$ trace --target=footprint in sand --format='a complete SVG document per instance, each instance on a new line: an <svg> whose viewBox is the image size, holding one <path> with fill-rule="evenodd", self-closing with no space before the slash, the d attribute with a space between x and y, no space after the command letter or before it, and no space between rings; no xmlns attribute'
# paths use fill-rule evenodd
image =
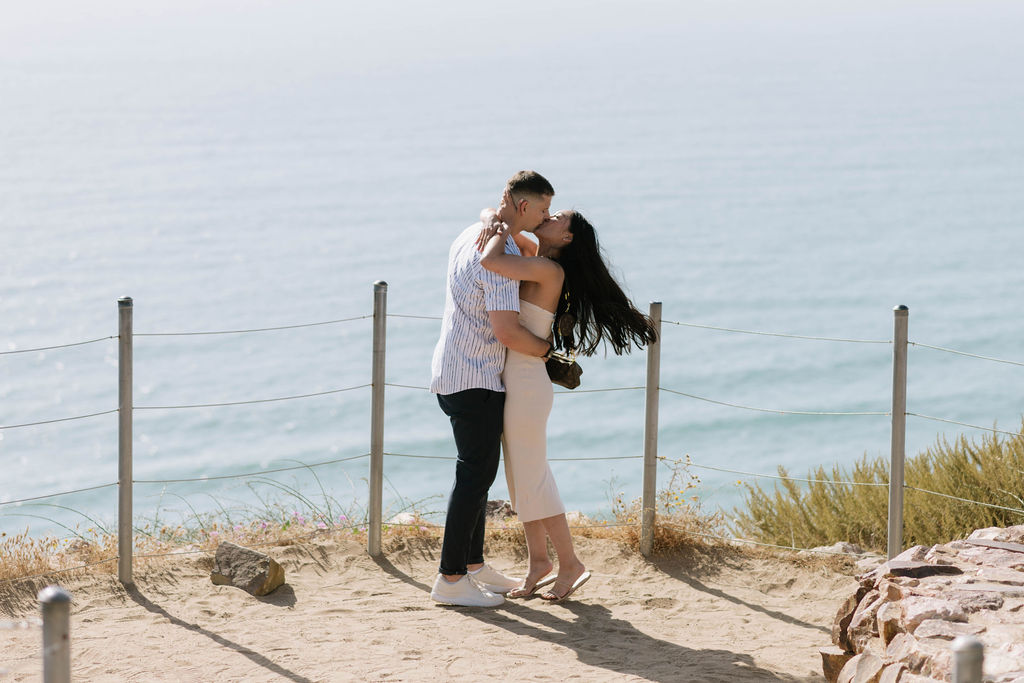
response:
<svg viewBox="0 0 1024 683"><path fill-rule="evenodd" d="M677 600L673 598L661 597L655 597L643 600L641 604L646 609L665 609L670 608L676 605Z"/></svg>

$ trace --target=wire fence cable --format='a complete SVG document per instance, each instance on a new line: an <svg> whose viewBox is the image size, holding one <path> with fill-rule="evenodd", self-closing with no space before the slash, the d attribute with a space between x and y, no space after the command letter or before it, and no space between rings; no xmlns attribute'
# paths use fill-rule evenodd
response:
<svg viewBox="0 0 1024 683"><path fill-rule="evenodd" d="M261 332L294 329L328 325L361 320L372 318L372 314L365 315L333 320L319 322L261 328L234 330L212 331L181 332L161 333L133 333L133 337L189 336L219 335Z"/></svg>
<svg viewBox="0 0 1024 683"><path fill-rule="evenodd" d="M958 501L995 509L1011 512L1022 515L1024 515L1024 509L1008 507L1004 506L976 501L934 491L919 488L907 485L903 488Z"/></svg>
<svg viewBox="0 0 1024 683"><path fill-rule="evenodd" d="M91 344L98 342L118 338L115 336L108 336L80 342L71 343L60 345L13 350L0 352L0 355L9 355L59 349L74 347Z"/></svg>
<svg viewBox="0 0 1024 683"><path fill-rule="evenodd" d="M720 327L693 323L687 323L668 320L663 319L661 322L686 327L755 335L819 341L873 344L892 344L891 340L872 340L845 338L839 338L797 335L780 333L745 330L741 329Z"/></svg>
<svg viewBox="0 0 1024 683"><path fill-rule="evenodd" d="M715 471L738 474L747 476L812 483L838 485L888 487L888 483L863 482L834 480L810 479L804 478L765 474L742 471L699 464L692 461L686 461L659 456L659 460Z"/></svg>
<svg viewBox="0 0 1024 683"><path fill-rule="evenodd" d="M719 405L754 411L786 415L839 416L886 416L890 414L888 411L851 411L839 412L782 410L762 408L748 406L716 400L670 389L663 387L659 387L660 390L674 394Z"/></svg>
<svg viewBox="0 0 1024 683"><path fill-rule="evenodd" d="M915 346L963 356L990 361L1018 366L1024 366L1024 362L1003 359L965 352L943 347L935 346L911 341L907 344Z"/></svg>
<svg viewBox="0 0 1024 683"><path fill-rule="evenodd" d="M1004 430L1000 430L993 427L986 427L957 421L949 419L942 418L910 412L905 415L917 417L928 420L958 425L972 428L980 430L1003 434L1013 437L1021 436L1021 432L1012 432Z"/></svg>
<svg viewBox="0 0 1024 683"><path fill-rule="evenodd" d="M0 506L12 505L32 501L61 496L68 495L110 487L117 486L117 482L110 483L72 490L54 493L14 500L8 501L0 501Z"/></svg>
<svg viewBox="0 0 1024 683"><path fill-rule="evenodd" d="M134 410L152 410L173 409L196 408L219 407L265 403L298 399L322 396L355 390L370 387L372 384L363 384L356 386L314 393L273 398L221 403L162 406L134 406Z"/></svg>
<svg viewBox="0 0 1024 683"><path fill-rule="evenodd" d="M151 484L174 483L196 482L250 477L274 473L304 469L307 469L369 457L369 453L359 455L346 457L316 463L299 465L253 472L228 475L222 475L205 477L174 479L152 480L132 480L136 484Z"/></svg>
<svg viewBox="0 0 1024 683"><path fill-rule="evenodd" d="M388 313L385 317L401 318L414 319L437 320L442 320L442 316L432 316L418 315L400 314Z"/></svg>
<svg viewBox="0 0 1024 683"><path fill-rule="evenodd" d="M117 413L118 409L109 410L85 415L68 417L21 424L0 426L0 430L10 429L33 426L84 419L108 414Z"/></svg>

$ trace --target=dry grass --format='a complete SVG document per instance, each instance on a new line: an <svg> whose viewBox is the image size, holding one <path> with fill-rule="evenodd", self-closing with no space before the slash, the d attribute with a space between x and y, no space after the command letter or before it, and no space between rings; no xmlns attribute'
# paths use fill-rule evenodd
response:
<svg viewBox="0 0 1024 683"><path fill-rule="evenodd" d="M191 553L212 553L223 540L253 548L292 545L313 537L341 535L365 544L367 524L361 510L346 515L327 511L324 506L303 505L301 511L273 503L258 511L194 515L186 522L173 525L161 524L159 518L137 529L134 538L134 561L141 566L170 554ZM117 571L117 535L91 527L72 539L32 538L26 532L0 543L0 581L13 581L61 572L89 571L112 574ZM720 516L702 514L685 495L700 482L680 466L658 496L659 517L654 539L654 554L661 555L690 552L700 555L729 544L711 537L725 534ZM583 538L611 539L634 551L639 551L641 500L626 501L621 494L613 499L613 519L595 520L573 515L570 520L574 535ZM415 511L401 514L402 523L383 524L383 544L386 551L413 545L424 548L439 547L443 530ZM525 538L522 526L514 516L490 521L487 542L490 553L501 551L525 557Z"/></svg>
<svg viewBox="0 0 1024 683"><path fill-rule="evenodd" d="M337 514L337 500L332 508L314 506L304 497L301 509L288 508L278 503L269 503L262 509L195 515L178 525L161 524L159 518L136 529L134 537L134 564L141 567L174 554L212 554L221 542L228 541L253 548L295 545L313 538L345 538L365 545L367 538L367 522L362 510L352 506L349 514ZM729 534L721 514L701 511L697 497L690 494L701 484L682 462L674 466L672 475L657 497L658 512L653 545L653 560L669 558L696 565L713 566L727 558L782 556L801 565L827 566L840 572L848 569L843 558L804 555L739 545L728 541ZM100 529L89 528L72 539L32 538L27 532L0 541L0 581L5 583L75 572L117 573L117 536ZM570 515L571 532L578 538L611 540L638 554L640 546L641 499L628 500L621 494L614 496L609 520ZM382 530L384 552L414 547L427 552L438 552L444 530L415 511L401 514L401 523L384 523ZM522 525L515 516L491 519L488 524L487 548L489 553L507 553L525 559L526 543Z"/></svg>

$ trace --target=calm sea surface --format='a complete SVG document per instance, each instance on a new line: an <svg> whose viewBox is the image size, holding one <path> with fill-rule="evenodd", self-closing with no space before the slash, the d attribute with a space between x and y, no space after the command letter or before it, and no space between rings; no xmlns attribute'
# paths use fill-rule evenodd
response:
<svg viewBox="0 0 1024 683"><path fill-rule="evenodd" d="M209 478L206 482L137 483L137 517L179 520L208 509L300 503L280 486L295 488L316 502L328 494L353 510L366 503L367 459L245 480L214 477L359 456L369 451L369 389L236 406L184 407L327 392L370 382L370 320L228 335L147 336L295 325L368 315L374 280L387 280L391 314L440 316L447 246L518 168L536 168L556 185L554 208L576 208L595 223L608 259L641 309L661 300L665 320L729 328L864 340L891 340L895 304L909 305L911 341L1024 362L1024 229L1024 51L1021 4L986 2L869 4L853 9L819 3L698 3L683 11L672 3L588 4L496 10L457 3L429 12L414 5L352 11L329 4L160 4L148 15L116 2L87 11L67 2L59 20L36 8L0 30L0 352L102 339L82 346L0 355L0 425L9 426L112 411L117 399L117 298L134 297L135 478L143 481ZM722 402L788 412L885 412L891 407L891 346L750 335L665 324L661 387ZM863 455L889 457L889 417L788 415L747 410L661 392L660 454L704 465L771 474L779 464L801 477L816 465L848 467ZM0 430L0 503L117 481L117 414ZM1024 409L1024 368L911 347L908 411L988 427L1019 430ZM548 431L551 458L609 458L643 453L644 394L640 390L558 395ZM385 451L433 457L453 455L450 427L428 391L388 387ZM0 507L0 532L65 533L116 518L116 487ZM568 508L600 514L613 492L640 495L640 460L559 461L552 465ZM448 460L387 456L385 507L441 511L454 473ZM388 322L387 382L425 387L439 322L393 317ZM645 355L584 359L583 389L638 387L645 382ZM742 503L746 475L696 468L702 505L729 509ZM985 432L910 416L908 454L962 433L978 439ZM508 497L501 474L491 497Z"/></svg>

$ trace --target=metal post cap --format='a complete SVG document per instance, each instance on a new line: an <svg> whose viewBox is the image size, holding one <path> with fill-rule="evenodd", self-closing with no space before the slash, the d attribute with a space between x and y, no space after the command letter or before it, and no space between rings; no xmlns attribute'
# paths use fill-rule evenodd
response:
<svg viewBox="0 0 1024 683"><path fill-rule="evenodd" d="M983 644L978 638L968 635L961 635L954 639L951 648L955 653L964 653L979 656L983 651Z"/></svg>
<svg viewBox="0 0 1024 683"><path fill-rule="evenodd" d="M121 307L129 307L133 305L133 301L131 297L125 296L118 299L118 305Z"/></svg>
<svg viewBox="0 0 1024 683"><path fill-rule="evenodd" d="M374 282L374 287L377 288L387 288L388 284L387 282L382 280L379 280Z"/></svg>
<svg viewBox="0 0 1024 683"><path fill-rule="evenodd" d="M38 595L39 602L45 605L64 603L71 603L72 597L70 593L58 585L50 585L41 590Z"/></svg>
<svg viewBox="0 0 1024 683"><path fill-rule="evenodd" d="M899 314L901 313L906 314L910 309L905 305L901 304L894 307L893 311Z"/></svg>

